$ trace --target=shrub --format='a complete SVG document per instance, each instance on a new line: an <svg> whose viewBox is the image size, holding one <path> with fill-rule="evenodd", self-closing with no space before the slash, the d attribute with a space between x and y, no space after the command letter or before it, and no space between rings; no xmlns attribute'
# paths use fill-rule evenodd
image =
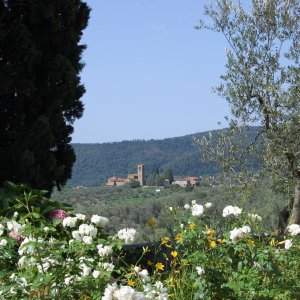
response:
<svg viewBox="0 0 300 300"><path fill-rule="evenodd" d="M74 214L70 211L65 211L56 206L54 201L43 200L40 194L24 192L22 196L17 196L15 205L6 210L8 216L0 216L0 299L101 299L110 299L111 292L115 294L114 299L126 299L127 294L139 296L139 299L148 299L147 294L151 295L152 299L166 299L165 290L160 282L151 285L147 270L141 269L137 266L127 266L123 260L122 245L133 243L136 233L135 229L127 228L120 230L116 235L108 236L103 231L103 227L109 222L106 217L95 215L89 220L82 214ZM135 275L135 290L131 286ZM43 210L46 201L49 208Z"/></svg>

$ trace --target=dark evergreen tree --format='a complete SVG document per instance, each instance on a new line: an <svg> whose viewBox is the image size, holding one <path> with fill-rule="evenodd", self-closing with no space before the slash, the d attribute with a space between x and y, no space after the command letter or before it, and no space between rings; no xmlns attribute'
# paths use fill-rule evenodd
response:
<svg viewBox="0 0 300 300"><path fill-rule="evenodd" d="M151 170L151 174L155 175L159 175L159 168L157 167L153 167L152 172Z"/></svg>
<svg viewBox="0 0 300 300"><path fill-rule="evenodd" d="M162 176L157 175L155 178L155 186L163 186L164 184L164 177Z"/></svg>
<svg viewBox="0 0 300 300"><path fill-rule="evenodd" d="M153 186L155 185L155 181L156 175L151 173L152 174L149 174L146 180L146 185L149 186Z"/></svg>
<svg viewBox="0 0 300 300"><path fill-rule="evenodd" d="M171 184L174 180L174 179L171 169L167 169L164 173L163 177L165 178L163 179L168 179L170 183Z"/></svg>
<svg viewBox="0 0 300 300"><path fill-rule="evenodd" d="M86 90L80 82L79 74L83 67L81 55L86 46L80 44L83 29L87 26L90 9L84 1L78 0L0 0L0 169L0 186L7 180L29 184L35 188L41 188L51 191L55 184L59 187L64 184L71 175L72 166L75 160L75 155L70 143L71 139L70 135L73 131L73 122L83 114L83 105L80 99Z"/></svg>
<svg viewBox="0 0 300 300"><path fill-rule="evenodd" d="M153 167L152 171L151 172L148 176L146 180L146 185L151 186L155 186L160 185L159 182L160 182L159 177L160 179L159 172L159 168L157 167Z"/></svg>

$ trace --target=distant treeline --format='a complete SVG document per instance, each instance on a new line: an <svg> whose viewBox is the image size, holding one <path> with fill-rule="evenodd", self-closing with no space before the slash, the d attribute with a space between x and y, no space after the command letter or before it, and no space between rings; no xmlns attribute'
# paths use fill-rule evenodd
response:
<svg viewBox="0 0 300 300"><path fill-rule="evenodd" d="M76 161L73 170L73 174L71 179L68 184L74 186L80 185L89 186L95 186L104 184L108 178L113 176L122 177L127 177L127 173L135 173L137 170L137 164L141 163L145 164L146 175L149 175L154 168L159 168L161 174L170 168L174 176L212 176L218 173L219 170L216 164L207 164L202 161L200 149L194 143L194 139L200 139L209 133L205 132L185 136L165 139L161 140L140 140L98 144L72 144L76 154ZM253 127L251 130L254 135L258 128ZM212 131L213 135L218 131ZM250 133L249 140L253 136Z"/></svg>

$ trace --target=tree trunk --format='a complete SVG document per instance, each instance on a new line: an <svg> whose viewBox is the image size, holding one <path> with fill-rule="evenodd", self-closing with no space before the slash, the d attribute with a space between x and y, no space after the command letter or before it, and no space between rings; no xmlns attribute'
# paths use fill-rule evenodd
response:
<svg viewBox="0 0 300 300"><path fill-rule="evenodd" d="M293 196L290 200L289 204L284 206L279 212L278 219L278 224L277 229L279 230L279 234L283 235L285 232L286 228L288 224L289 218L291 214L294 198Z"/></svg>
<svg viewBox="0 0 300 300"><path fill-rule="evenodd" d="M289 224L300 224L300 179L298 179L298 180L295 187L295 192L293 204L291 216L289 222Z"/></svg>

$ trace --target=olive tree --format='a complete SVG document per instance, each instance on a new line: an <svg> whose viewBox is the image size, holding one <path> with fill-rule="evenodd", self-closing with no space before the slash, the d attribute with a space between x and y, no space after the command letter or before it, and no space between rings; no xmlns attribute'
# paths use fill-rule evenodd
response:
<svg viewBox="0 0 300 300"><path fill-rule="evenodd" d="M289 223L300 223L300 64L300 4L298 0L259 0L245 1L217 0L204 7L207 20L201 20L197 29L207 29L223 34L228 44L226 51L227 62L225 74L221 76L222 83L214 90L229 103L231 110L231 116L227 119L230 125L230 131L221 135L209 154L217 157L228 171L237 170L236 165L242 168L241 160L249 159L249 155L244 154L251 152L259 155L262 170L270 175L274 180L279 179L282 183L293 185L290 217ZM251 126L257 126L257 133L251 142L241 141L238 137L245 136L239 133L247 130ZM201 141L202 147L211 143L212 139L207 138Z"/></svg>

